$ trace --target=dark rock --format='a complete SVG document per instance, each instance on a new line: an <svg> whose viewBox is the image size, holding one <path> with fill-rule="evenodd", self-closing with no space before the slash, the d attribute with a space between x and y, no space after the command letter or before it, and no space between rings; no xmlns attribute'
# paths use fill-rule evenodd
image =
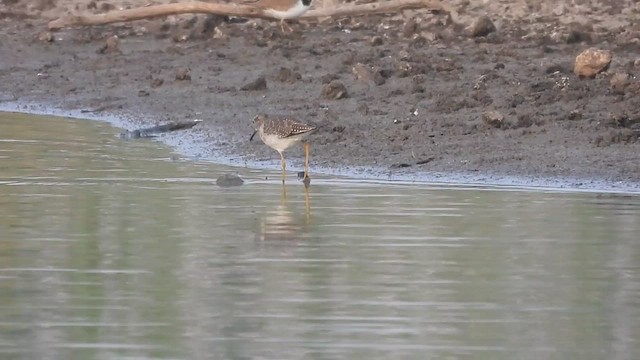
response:
<svg viewBox="0 0 640 360"><path fill-rule="evenodd" d="M374 72L374 78L373 80L374 84L379 86L384 84L386 82L386 78L383 73L379 70L378 70Z"/></svg>
<svg viewBox="0 0 640 360"><path fill-rule="evenodd" d="M406 61L398 61L394 63L394 72L397 77L403 78L408 76L412 74L413 72L413 68L412 64Z"/></svg>
<svg viewBox="0 0 640 360"><path fill-rule="evenodd" d="M174 42L178 43L185 42L191 39L192 37L192 32L188 30L180 29L176 29L173 33L171 37Z"/></svg>
<svg viewBox="0 0 640 360"><path fill-rule="evenodd" d="M410 45L413 48L420 48L424 47L429 43L428 39L423 36L414 36L411 38Z"/></svg>
<svg viewBox="0 0 640 360"><path fill-rule="evenodd" d="M166 48L168 49L164 50L168 53L167 54L175 55L179 55L181 56L185 55L184 51L178 46L173 45Z"/></svg>
<svg viewBox="0 0 640 360"><path fill-rule="evenodd" d="M367 104L363 102L359 103L356 110L361 114L364 115L368 115L369 113L369 108Z"/></svg>
<svg viewBox="0 0 640 360"><path fill-rule="evenodd" d="M413 165L406 163L396 163L391 165L391 168L405 168L410 167Z"/></svg>
<svg viewBox="0 0 640 360"><path fill-rule="evenodd" d="M573 110L568 114L567 119L570 120L578 120L582 119L582 114L580 110Z"/></svg>
<svg viewBox="0 0 640 360"><path fill-rule="evenodd" d="M226 17L221 15L213 14L208 14L202 22L200 31L205 34L210 34L214 32L219 26L225 22ZM215 39L215 34L214 37Z"/></svg>
<svg viewBox="0 0 640 360"><path fill-rule="evenodd" d="M334 80L338 80L340 77L339 75L335 74L326 74L322 76L321 76L320 80L322 84L328 84L332 81Z"/></svg>
<svg viewBox="0 0 640 360"><path fill-rule="evenodd" d="M164 133L181 130L190 129L202 121L196 118L195 120L179 122L173 122L161 125L154 126L152 127L133 130L128 130L121 133L119 135L120 138L125 140L143 138L154 137L159 134Z"/></svg>
<svg viewBox="0 0 640 360"><path fill-rule="evenodd" d="M361 80L367 82L372 82L377 85L381 85L385 83L387 79L383 75L379 68L371 66L366 65L361 63L358 63L353 66L352 71L356 78L356 79Z"/></svg>
<svg viewBox="0 0 640 360"><path fill-rule="evenodd" d="M434 69L438 72L451 72L463 69L463 66L451 60L447 59L435 63L434 65Z"/></svg>
<svg viewBox="0 0 640 360"><path fill-rule="evenodd" d="M348 97L347 88L340 82L335 80L327 84L323 87L321 92L321 96L326 99L330 99L334 100L346 98Z"/></svg>
<svg viewBox="0 0 640 360"><path fill-rule="evenodd" d="M436 157L430 157L428 158L416 161L416 165L421 165L426 164L436 159L434 158Z"/></svg>
<svg viewBox="0 0 640 360"><path fill-rule="evenodd" d="M613 75L610 80L610 86L613 93L619 95L624 95L627 88L631 83L632 78L631 74L618 72Z"/></svg>
<svg viewBox="0 0 640 360"><path fill-rule="evenodd" d="M277 81L285 83L293 84L302 78L301 74L290 69L285 67L281 67L278 71L275 77Z"/></svg>
<svg viewBox="0 0 640 360"><path fill-rule="evenodd" d="M397 54L397 58L401 61L408 61L412 58L407 50L400 50Z"/></svg>
<svg viewBox="0 0 640 360"><path fill-rule="evenodd" d="M519 94L514 94L509 98L508 103L510 107L515 108L525 102L525 97Z"/></svg>
<svg viewBox="0 0 640 360"><path fill-rule="evenodd" d="M244 181L241 177L236 174L225 174L219 177L218 177L215 184L221 187L230 187L239 186L243 185Z"/></svg>
<svg viewBox="0 0 640 360"><path fill-rule="evenodd" d="M403 36L408 38L413 36L418 30L418 25L415 20L412 18L408 20L407 20L404 25L402 31Z"/></svg>
<svg viewBox="0 0 640 360"><path fill-rule="evenodd" d="M103 12L108 12L115 9L116 7L116 6L110 3L104 2L100 4L100 11Z"/></svg>
<svg viewBox="0 0 640 360"><path fill-rule="evenodd" d="M592 39L591 40L591 35L588 33L576 30L571 30L568 35L566 41L567 44L581 43L583 42L590 43Z"/></svg>
<svg viewBox="0 0 640 360"><path fill-rule="evenodd" d="M383 40L382 37L378 36L375 36L371 38L370 43L373 46L379 46L383 44Z"/></svg>
<svg viewBox="0 0 640 360"><path fill-rule="evenodd" d="M470 33L471 37L481 37L486 36L491 33L497 30L494 24L489 17L485 16L481 16L474 21L471 26Z"/></svg>
<svg viewBox="0 0 640 360"><path fill-rule="evenodd" d="M267 82L264 76L260 76L255 80L243 86L240 90L245 91L259 91L266 90L267 88Z"/></svg>
<svg viewBox="0 0 640 360"><path fill-rule="evenodd" d="M164 81L164 80L159 78L155 78L151 80L151 82L150 86L153 88L157 88L163 85Z"/></svg>
<svg viewBox="0 0 640 360"><path fill-rule="evenodd" d="M401 96L405 94L405 91L403 89L397 88L399 89L395 89L390 92L389 91L389 96L392 97Z"/></svg>
<svg viewBox="0 0 640 360"><path fill-rule="evenodd" d="M552 64L545 69L545 73L548 74L552 74L557 72L561 73L565 73L568 71L562 65L556 64Z"/></svg>
<svg viewBox="0 0 640 360"><path fill-rule="evenodd" d="M414 83L412 85L412 90L411 92L415 94L416 93L425 93L426 90L423 85Z"/></svg>
<svg viewBox="0 0 640 360"><path fill-rule="evenodd" d="M422 74L417 74L413 76L412 77L411 79L413 84L420 84L424 83L425 79L425 76Z"/></svg>
<svg viewBox="0 0 640 360"><path fill-rule="evenodd" d="M523 114L518 116L517 115L517 120L515 126L513 127L518 128L522 128L531 127L534 123L533 119L530 118L532 117L528 114Z"/></svg>
<svg viewBox="0 0 640 360"><path fill-rule="evenodd" d="M198 21L198 17L197 15L193 15L188 19L182 22L182 28L187 29L193 28L197 23Z"/></svg>

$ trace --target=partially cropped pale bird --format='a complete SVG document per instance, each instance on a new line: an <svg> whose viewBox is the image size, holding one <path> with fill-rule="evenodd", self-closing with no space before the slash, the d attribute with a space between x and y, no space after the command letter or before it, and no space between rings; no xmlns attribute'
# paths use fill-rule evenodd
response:
<svg viewBox="0 0 640 360"><path fill-rule="evenodd" d="M300 16L310 9L312 0L243 0L242 4L250 5L261 9L268 15L280 20L281 30L284 31L284 20L296 18Z"/></svg>

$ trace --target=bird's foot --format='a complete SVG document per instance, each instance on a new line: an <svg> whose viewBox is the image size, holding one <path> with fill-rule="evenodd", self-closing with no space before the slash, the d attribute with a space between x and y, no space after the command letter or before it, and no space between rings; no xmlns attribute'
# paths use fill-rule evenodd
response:
<svg viewBox="0 0 640 360"><path fill-rule="evenodd" d="M304 186L309 186L311 179L309 175L303 171L299 171L297 175L298 180L300 180L306 185Z"/></svg>
<svg viewBox="0 0 640 360"><path fill-rule="evenodd" d="M281 30L283 34L289 33L293 33L294 32L293 28L289 25L287 23L285 20L282 20L280 24Z"/></svg>

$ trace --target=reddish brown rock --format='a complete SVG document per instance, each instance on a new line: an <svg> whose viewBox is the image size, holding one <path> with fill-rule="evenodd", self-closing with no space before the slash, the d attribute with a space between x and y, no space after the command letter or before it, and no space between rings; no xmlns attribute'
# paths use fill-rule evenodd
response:
<svg viewBox="0 0 640 360"><path fill-rule="evenodd" d="M176 70L176 74L175 79L179 81L183 81L185 80L190 81L191 79L190 68L185 68L180 68Z"/></svg>
<svg viewBox="0 0 640 360"><path fill-rule="evenodd" d="M498 128L502 127L504 123L504 114L503 116L500 112L493 110L495 111L488 111L483 113L481 117L483 121L484 122L489 125L493 127Z"/></svg>
<svg viewBox="0 0 640 360"><path fill-rule="evenodd" d="M574 69L575 74L581 77L594 78L599 73L608 69L612 59L612 55L610 51L597 49L598 48L589 48L581 53L576 57Z"/></svg>
<svg viewBox="0 0 640 360"><path fill-rule="evenodd" d="M51 32L47 31L42 31L44 32L40 32L38 36L39 41L44 42L53 42L54 40L54 38Z"/></svg>
<svg viewBox="0 0 640 360"><path fill-rule="evenodd" d="M102 54L113 53L119 53L121 52L119 48L119 40L118 36L114 35L112 36L107 38L104 45L99 49L98 48L98 53Z"/></svg>

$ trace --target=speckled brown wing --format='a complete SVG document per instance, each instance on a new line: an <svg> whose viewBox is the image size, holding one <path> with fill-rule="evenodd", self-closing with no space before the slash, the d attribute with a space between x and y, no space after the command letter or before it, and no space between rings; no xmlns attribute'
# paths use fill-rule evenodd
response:
<svg viewBox="0 0 640 360"><path fill-rule="evenodd" d="M290 133L288 136L293 136L302 134L310 132L316 129L316 128L317 127L306 124L301 123L291 119L287 119L285 120L289 123Z"/></svg>
<svg viewBox="0 0 640 360"><path fill-rule="evenodd" d="M311 132L317 128L314 126L308 125L289 118L266 118L264 125L264 132L267 133L276 134L280 138L286 138Z"/></svg>

